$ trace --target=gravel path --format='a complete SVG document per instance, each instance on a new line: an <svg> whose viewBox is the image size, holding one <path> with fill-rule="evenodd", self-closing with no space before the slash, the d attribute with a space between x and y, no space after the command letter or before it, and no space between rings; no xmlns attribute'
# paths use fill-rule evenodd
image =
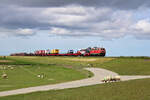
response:
<svg viewBox="0 0 150 100"><path fill-rule="evenodd" d="M74 81L62 83L51 85L38 86L34 87L25 88L13 90L0 92L0 96L6 96L10 95L23 94L33 92L40 91L55 90L59 89L74 88L84 86L86 86L98 84L102 84L104 82L101 82L102 79L107 76L115 76L119 74L116 73L105 69L99 68L87 68L85 69L91 71L94 75L93 77L81 80ZM121 80L124 81L136 79L146 78L150 78L150 76L121 76Z"/></svg>

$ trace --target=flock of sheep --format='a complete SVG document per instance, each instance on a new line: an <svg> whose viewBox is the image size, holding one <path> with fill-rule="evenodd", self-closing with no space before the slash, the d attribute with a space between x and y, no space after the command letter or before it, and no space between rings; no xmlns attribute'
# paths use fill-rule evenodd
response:
<svg viewBox="0 0 150 100"><path fill-rule="evenodd" d="M109 82L116 82L121 80L120 76L106 76L108 77L103 77L105 78L101 81L106 83Z"/></svg>
<svg viewBox="0 0 150 100"><path fill-rule="evenodd" d="M2 66L1 65L0 70L3 70L9 69L13 70L15 68L12 66L6 66L8 67L4 66ZM8 78L8 75L3 71L3 75L2 73L1 78L5 79Z"/></svg>
<svg viewBox="0 0 150 100"><path fill-rule="evenodd" d="M7 73L3 70L9 70L7 69L13 70L14 68L15 67L10 65L8 66L0 66L0 70L2 70L3 71L1 75L0 73L1 78L4 79L8 79L8 74L5 74ZM38 74L37 77L40 78L44 78L45 76L45 74L43 72L42 74Z"/></svg>
<svg viewBox="0 0 150 100"><path fill-rule="evenodd" d="M120 78L120 76L106 76L108 77L103 77L105 78L101 81L106 83L109 82L114 82L122 80ZM4 70L9 69L13 70L14 68L15 67L8 65L10 66L0 66L0 70ZM4 71L3 74L2 73L1 78L6 79L8 78L8 76ZM43 74L38 74L37 77L40 78L44 78L45 75Z"/></svg>

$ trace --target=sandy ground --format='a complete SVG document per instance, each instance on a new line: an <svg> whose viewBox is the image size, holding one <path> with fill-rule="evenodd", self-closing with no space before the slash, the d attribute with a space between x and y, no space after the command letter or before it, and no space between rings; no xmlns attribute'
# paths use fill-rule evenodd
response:
<svg viewBox="0 0 150 100"><path fill-rule="evenodd" d="M25 88L13 90L0 92L0 96L6 96L10 95L23 94L33 92L40 91L55 90L62 89L71 88L75 88L79 87L92 85L99 84L103 84L103 82L101 81L104 77L109 76L115 76L119 74L116 73L105 69L99 68L87 68L85 69L91 71L94 75L93 77L81 80L74 81L62 83L51 85L38 86L34 87ZM124 81L136 79L146 78L150 78L150 76L121 76L121 81Z"/></svg>

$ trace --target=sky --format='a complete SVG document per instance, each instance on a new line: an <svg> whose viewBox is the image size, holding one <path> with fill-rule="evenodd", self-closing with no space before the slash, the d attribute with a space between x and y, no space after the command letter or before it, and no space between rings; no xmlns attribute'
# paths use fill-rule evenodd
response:
<svg viewBox="0 0 150 100"><path fill-rule="evenodd" d="M36 50L40 50L53 49L58 48L61 52L65 53L67 50L72 49L77 50L82 48L93 47L97 46L106 48L106 56L150 56L150 0L0 0L0 55L9 55L10 53L23 52L33 52Z"/></svg>

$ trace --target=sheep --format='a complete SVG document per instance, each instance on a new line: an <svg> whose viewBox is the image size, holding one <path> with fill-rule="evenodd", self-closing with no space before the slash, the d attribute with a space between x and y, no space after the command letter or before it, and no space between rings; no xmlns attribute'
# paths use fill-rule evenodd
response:
<svg viewBox="0 0 150 100"><path fill-rule="evenodd" d="M116 77L110 76L106 76L108 77L103 77L105 78L101 81L106 83L107 82L114 82L122 80L120 78L120 76L114 76Z"/></svg>
<svg viewBox="0 0 150 100"><path fill-rule="evenodd" d="M4 79L8 78L7 74L5 72L2 76L3 80Z"/></svg>
<svg viewBox="0 0 150 100"><path fill-rule="evenodd" d="M116 81L120 81L121 80L120 76L115 76Z"/></svg>
<svg viewBox="0 0 150 100"><path fill-rule="evenodd" d="M15 67L10 67L11 70L15 69L13 68Z"/></svg>
<svg viewBox="0 0 150 100"><path fill-rule="evenodd" d="M44 74L38 74L37 77L40 78L44 78Z"/></svg>

